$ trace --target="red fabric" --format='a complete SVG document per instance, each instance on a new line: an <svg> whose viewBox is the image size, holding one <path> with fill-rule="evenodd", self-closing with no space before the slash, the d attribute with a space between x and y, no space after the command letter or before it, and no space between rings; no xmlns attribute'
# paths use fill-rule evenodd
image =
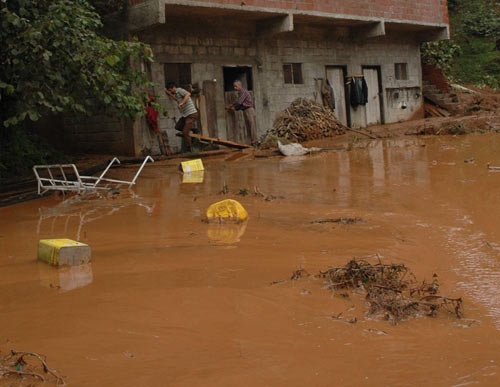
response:
<svg viewBox="0 0 500 387"><path fill-rule="evenodd" d="M158 111L157 111L152 107L150 103L149 102L146 106L146 115L147 121L151 128L153 129L154 133L158 133ZM150 102L154 102L154 97L150 94L149 97Z"/></svg>

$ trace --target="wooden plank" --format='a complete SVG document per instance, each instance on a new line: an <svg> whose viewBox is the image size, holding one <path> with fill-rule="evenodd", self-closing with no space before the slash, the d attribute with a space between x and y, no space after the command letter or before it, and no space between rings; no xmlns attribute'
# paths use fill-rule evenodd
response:
<svg viewBox="0 0 500 387"><path fill-rule="evenodd" d="M226 116L227 136L228 140L236 141L240 143L250 144L252 141L250 133L248 133L243 113L243 111L226 111ZM237 91L228 91L224 93L225 106L232 104L238 100L239 94ZM251 95L254 101L254 96L253 91L249 91Z"/></svg>
<svg viewBox="0 0 500 387"><path fill-rule="evenodd" d="M243 149L252 148L250 145L244 144L239 143L227 140L205 136L197 134L189 133L190 137L199 139L200 140L225 146L239 149ZM178 136L182 136L181 132L176 134Z"/></svg>
<svg viewBox="0 0 500 387"><path fill-rule="evenodd" d="M205 95L200 95L200 97L199 104L200 102L199 110L200 114L201 130L201 134L207 136L209 135L208 123L206 105L206 99Z"/></svg>
<svg viewBox="0 0 500 387"><path fill-rule="evenodd" d="M217 120L216 99L216 82L209 80L205 80L203 83L203 95L205 98L205 102L206 118L209 136L216 137L218 136Z"/></svg>

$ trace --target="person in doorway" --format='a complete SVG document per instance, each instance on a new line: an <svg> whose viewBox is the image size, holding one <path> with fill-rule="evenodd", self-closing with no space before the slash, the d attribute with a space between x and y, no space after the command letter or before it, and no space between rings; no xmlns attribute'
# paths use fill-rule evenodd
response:
<svg viewBox="0 0 500 387"><path fill-rule="evenodd" d="M252 145L255 145L257 142L256 117L254 106L251 94L242 85L241 81L237 80L233 84L234 88L239 94L238 100L234 103L226 107L226 109L232 111L236 111L240 110L243 111L246 129L251 139Z"/></svg>
<svg viewBox="0 0 500 387"><path fill-rule="evenodd" d="M191 98L191 94L186 90L177 86L174 82L168 82L167 85L166 91L170 98L177 102L179 110L182 116L177 122L175 126L175 129L183 133L185 145L188 151L191 152L192 141L190 136L190 132L194 127L194 123L199 118L199 114Z"/></svg>

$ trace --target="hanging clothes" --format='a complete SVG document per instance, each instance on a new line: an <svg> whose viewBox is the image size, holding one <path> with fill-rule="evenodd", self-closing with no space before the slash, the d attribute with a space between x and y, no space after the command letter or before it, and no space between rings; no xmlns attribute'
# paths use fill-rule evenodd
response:
<svg viewBox="0 0 500 387"><path fill-rule="evenodd" d="M333 112L335 109L335 98L334 91L329 82L327 78L322 80L321 91L323 105L330 108Z"/></svg>
<svg viewBox="0 0 500 387"><path fill-rule="evenodd" d="M146 103L146 118L149 125L156 135L158 131L158 111L157 111L151 106L151 102L155 102L153 95L149 95L149 99L150 103Z"/></svg>
<svg viewBox="0 0 500 387"><path fill-rule="evenodd" d="M348 87L349 93L349 99L352 107L355 109L360 105L366 105L368 102L368 87L366 81L364 77L350 77L348 79L349 89Z"/></svg>

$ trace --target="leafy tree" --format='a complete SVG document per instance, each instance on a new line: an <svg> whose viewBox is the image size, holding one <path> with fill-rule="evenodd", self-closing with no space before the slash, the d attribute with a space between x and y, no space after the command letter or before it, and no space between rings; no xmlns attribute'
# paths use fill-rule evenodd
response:
<svg viewBox="0 0 500 387"><path fill-rule="evenodd" d="M18 126L29 121L36 121L45 114L69 113L90 114L104 108L111 110L124 117L133 118L145 112L146 87L150 85L145 73L140 70L142 62L153 62L152 52L148 46L137 41L114 41L99 34L102 24L100 17L86 0L0 0L0 65L2 69L0 73L0 127Z"/></svg>

